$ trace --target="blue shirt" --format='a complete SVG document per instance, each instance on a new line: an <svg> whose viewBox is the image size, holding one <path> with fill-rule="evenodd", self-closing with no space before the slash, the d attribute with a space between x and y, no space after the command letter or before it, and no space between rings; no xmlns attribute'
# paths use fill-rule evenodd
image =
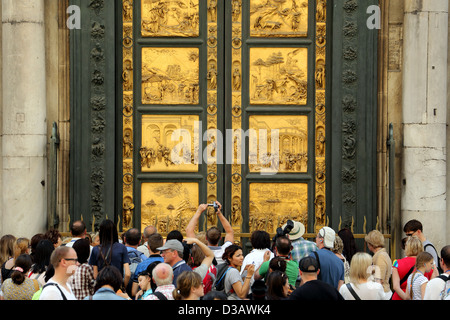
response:
<svg viewBox="0 0 450 320"><path fill-rule="evenodd" d="M117 295L112 289L108 288L101 288L96 291L96 293L92 296L92 300L128 300L124 298ZM90 297L88 296L83 300L90 300Z"/></svg>
<svg viewBox="0 0 450 320"><path fill-rule="evenodd" d="M187 271L192 271L192 269L189 265L188 266L184 260L181 260L174 265L172 266L173 272L173 277L174 275L173 281L173 285L177 286L176 285L176 282L177 278L182 272Z"/></svg>
<svg viewBox="0 0 450 320"><path fill-rule="evenodd" d="M319 280L328 283L337 289L338 288L338 284L340 280L344 281L344 263L331 251L327 249L323 248L315 252L318 254L320 267ZM314 251L308 255L314 258L316 258Z"/></svg>
<svg viewBox="0 0 450 320"><path fill-rule="evenodd" d="M126 248L123 244L117 242L113 244L113 245L107 257L105 257L109 262L110 260L110 265L116 266L121 273L123 278L124 274L123 265L126 263L131 264L128 256L128 252ZM100 246L95 246L92 251L91 255L89 259L89 264L92 265L97 266L99 273L105 264L103 259L100 253ZM102 248L103 255L106 256L110 247Z"/></svg>
<svg viewBox="0 0 450 320"><path fill-rule="evenodd" d="M164 262L164 259L158 254L153 254L155 255L151 255L146 259L137 265L135 272L132 279L130 279L134 282L138 283L138 277L141 272L145 271L150 264L156 261Z"/></svg>

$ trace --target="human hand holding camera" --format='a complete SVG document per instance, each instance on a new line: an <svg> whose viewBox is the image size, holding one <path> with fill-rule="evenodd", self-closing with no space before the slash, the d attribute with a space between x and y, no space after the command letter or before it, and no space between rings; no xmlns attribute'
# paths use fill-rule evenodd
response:
<svg viewBox="0 0 450 320"><path fill-rule="evenodd" d="M200 204L197 210L198 213L201 213L207 209L209 205L207 204Z"/></svg>
<svg viewBox="0 0 450 320"><path fill-rule="evenodd" d="M218 214L222 213L221 212L222 205L217 201L216 201L213 203L208 204L209 207L214 207L216 213Z"/></svg>

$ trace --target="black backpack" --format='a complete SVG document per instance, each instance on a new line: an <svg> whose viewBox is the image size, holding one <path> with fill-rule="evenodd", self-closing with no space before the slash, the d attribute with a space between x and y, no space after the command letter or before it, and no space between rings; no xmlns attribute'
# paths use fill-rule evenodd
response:
<svg viewBox="0 0 450 320"><path fill-rule="evenodd" d="M232 267L226 264L227 263L222 263L217 266L217 276L216 276L212 286L212 291L220 291L224 292L225 288L224 284L225 282L225 278L226 274Z"/></svg>
<svg viewBox="0 0 450 320"><path fill-rule="evenodd" d="M60 292L63 300L67 300L67 299L63 292L57 283L56 283L50 282L52 283L47 283L43 286L42 291L47 287L51 286L55 286ZM42 292L41 293L42 295Z"/></svg>

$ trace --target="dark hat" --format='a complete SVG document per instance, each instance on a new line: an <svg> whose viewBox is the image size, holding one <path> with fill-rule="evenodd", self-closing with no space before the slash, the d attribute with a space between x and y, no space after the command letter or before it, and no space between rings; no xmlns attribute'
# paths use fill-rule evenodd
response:
<svg viewBox="0 0 450 320"><path fill-rule="evenodd" d="M299 263L299 269L303 272L317 272L319 269L319 265L316 259L312 257L308 256L301 259Z"/></svg>
<svg viewBox="0 0 450 320"><path fill-rule="evenodd" d="M267 287L264 281L260 279L261 280L255 280L254 284L251 287L252 293L254 298L264 297L267 291Z"/></svg>

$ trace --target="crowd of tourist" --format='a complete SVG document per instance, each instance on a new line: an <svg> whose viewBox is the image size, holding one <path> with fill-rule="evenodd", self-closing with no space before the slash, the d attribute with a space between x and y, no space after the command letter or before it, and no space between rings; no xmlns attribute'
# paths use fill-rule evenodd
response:
<svg viewBox="0 0 450 320"><path fill-rule="evenodd" d="M422 224L414 219L405 224L404 231L406 235L402 257L391 258L385 247L385 238L379 231L373 230L365 236L365 247L370 252L358 251L351 231L347 229L336 231L329 227L321 227L313 241L304 238L305 226L299 221L289 221L289 229L284 225L273 239L266 231L253 231L250 239L252 250L246 254L244 249L235 242L233 229L221 211L221 206L218 202L217 215L225 232L225 238L217 227L211 227L206 232L196 233L200 217L207 208L206 204L200 205L185 230L173 230L163 237L154 226L149 226L142 231L133 227L120 235L113 221L107 219L100 223L98 234L90 236L83 221L74 221L70 229L72 237L64 239L57 230L51 230L44 234L36 234L30 239L7 234L0 238L0 261L1 269L0 300L450 300L450 246L444 246L439 253L424 235Z"/></svg>

